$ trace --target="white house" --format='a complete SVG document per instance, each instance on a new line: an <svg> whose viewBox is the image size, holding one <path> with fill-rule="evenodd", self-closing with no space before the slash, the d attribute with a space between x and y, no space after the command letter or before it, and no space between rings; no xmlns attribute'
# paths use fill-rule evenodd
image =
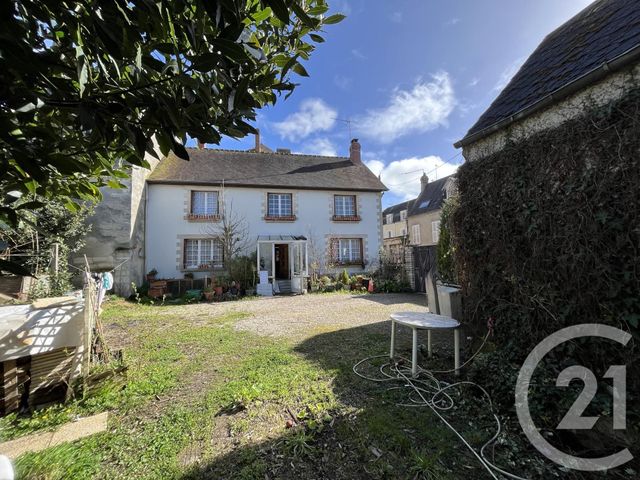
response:
<svg viewBox="0 0 640 480"><path fill-rule="evenodd" d="M202 148L189 150L190 161L184 161L172 154L162 160L147 179L147 192L145 219L145 270L157 269L160 278L182 278L186 272L193 272L194 277L210 276L212 268L223 268L225 262L222 245L216 240L216 228L226 215L243 222L246 239L246 254L257 252L256 269L264 272L271 284L276 280L281 290L303 291L312 262L324 273L345 268L352 273L375 267L382 243L381 196L386 187L360 160L360 143L355 139L350 143L350 157L333 157L293 154L287 150L267 151L256 141L257 148L250 151L219 150Z"/></svg>

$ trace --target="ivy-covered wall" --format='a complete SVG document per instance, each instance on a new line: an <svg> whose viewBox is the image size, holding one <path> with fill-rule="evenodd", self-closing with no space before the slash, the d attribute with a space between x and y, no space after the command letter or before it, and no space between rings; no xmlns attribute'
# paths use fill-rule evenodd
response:
<svg viewBox="0 0 640 480"><path fill-rule="evenodd" d="M568 325L593 322L611 325L633 333L634 339L627 347L595 341L574 342L562 345L555 353L552 373L575 363L602 369L613 364L626 364L631 395L638 387L638 340L640 317L640 89L636 89L607 106L591 109L587 106L584 115L566 122L559 127L541 132L518 142L508 142L505 148L484 158L465 163L458 171L459 206L453 214L451 223L459 281L464 285L466 320L482 328L490 317L495 320L494 353L485 356L475 373L484 377L494 391L500 391L499 403L513 406L513 385L521 362L536 344L546 336ZM544 401L554 403L551 396Z"/></svg>

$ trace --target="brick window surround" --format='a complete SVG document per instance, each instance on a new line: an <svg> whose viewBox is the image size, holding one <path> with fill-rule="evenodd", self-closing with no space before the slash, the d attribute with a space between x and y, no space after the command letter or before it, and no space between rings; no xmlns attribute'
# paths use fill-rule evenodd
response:
<svg viewBox="0 0 640 480"><path fill-rule="evenodd" d="M333 197L333 213L332 220L339 222L357 222L361 220L360 216L358 214L358 204L356 195L349 195L335 194Z"/></svg>

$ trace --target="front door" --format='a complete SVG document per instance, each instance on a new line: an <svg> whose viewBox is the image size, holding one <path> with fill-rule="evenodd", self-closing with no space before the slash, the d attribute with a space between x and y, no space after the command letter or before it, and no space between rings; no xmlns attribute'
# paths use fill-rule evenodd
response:
<svg viewBox="0 0 640 480"><path fill-rule="evenodd" d="M275 244L275 271L277 279L290 279L289 258L289 253L288 244Z"/></svg>

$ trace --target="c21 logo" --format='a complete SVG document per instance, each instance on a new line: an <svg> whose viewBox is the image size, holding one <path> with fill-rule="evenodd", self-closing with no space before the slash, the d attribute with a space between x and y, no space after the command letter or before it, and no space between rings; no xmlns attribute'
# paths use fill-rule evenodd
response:
<svg viewBox="0 0 640 480"><path fill-rule="evenodd" d="M631 338L631 334L610 326L598 324L581 324L562 329L549 336L539 343L528 356L520 370L515 390L516 408L519 421L525 434L534 447L549 459L567 468L585 471L603 471L620 466L634 458L631 452L626 448L612 455L596 458L585 458L573 456L554 447L538 431L530 414L528 402L528 389L534 371L545 355L564 342L583 337L601 337L626 345ZM577 365L566 368L559 375L556 381L556 386L567 387L573 378L583 379L584 388L558 426L559 429L592 429L599 417L583 417L582 414L591 401L597 390L597 379L593 372L585 367ZM613 379L613 429L626 429L626 367L622 365L612 365L603 377Z"/></svg>

